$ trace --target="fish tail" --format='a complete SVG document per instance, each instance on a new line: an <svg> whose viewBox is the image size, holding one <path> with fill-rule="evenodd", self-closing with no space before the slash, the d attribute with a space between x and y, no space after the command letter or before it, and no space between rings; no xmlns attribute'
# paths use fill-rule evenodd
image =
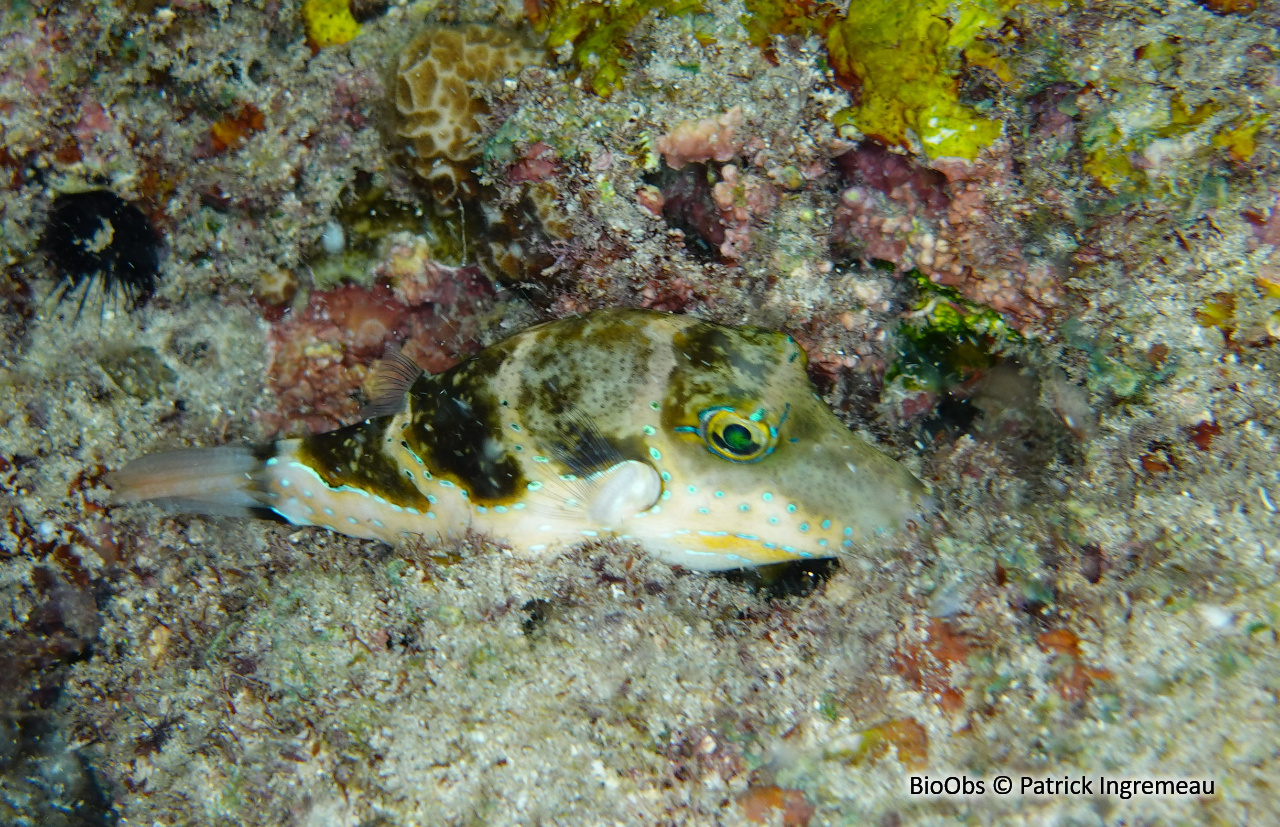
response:
<svg viewBox="0 0 1280 827"><path fill-rule="evenodd" d="M416 530L413 522L422 511L398 506L354 486L328 484L312 467L313 460L304 455L304 440L288 439L261 446L230 446L169 451L143 456L106 476L116 504L151 502L178 513L263 518L299 526L318 526L353 536L394 542L406 531ZM427 519L434 519L434 512L427 511Z"/></svg>
<svg viewBox="0 0 1280 827"><path fill-rule="evenodd" d="M148 501L177 512L229 516L278 518L271 506L270 460L277 455L280 442L261 446L231 446L175 450L146 455L109 474L106 481L113 491L114 502L122 504Z"/></svg>

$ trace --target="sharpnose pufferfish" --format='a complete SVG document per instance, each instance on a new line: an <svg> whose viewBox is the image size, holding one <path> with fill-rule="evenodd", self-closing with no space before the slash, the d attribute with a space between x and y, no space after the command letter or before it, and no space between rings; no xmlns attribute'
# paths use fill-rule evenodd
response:
<svg viewBox="0 0 1280 827"><path fill-rule="evenodd" d="M413 534L432 538L474 529L522 553L536 555L605 535L630 540L672 564L696 570L721 570L827 556L867 546L929 508L925 487L902 466L848 431L815 392L805 372L806 353L790 336L758 328L721 326L688 317L641 310L605 310L533 327L492 346L441 374L429 375L402 359L363 421L334 431L260 446L178 450L135 459L109 478L118 502L152 500L186 512L265 516L393 543Z"/></svg>

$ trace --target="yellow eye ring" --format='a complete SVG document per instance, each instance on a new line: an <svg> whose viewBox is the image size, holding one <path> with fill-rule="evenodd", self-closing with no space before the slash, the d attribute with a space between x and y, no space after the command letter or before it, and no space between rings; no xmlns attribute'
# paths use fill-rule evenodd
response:
<svg viewBox="0 0 1280 827"><path fill-rule="evenodd" d="M759 461L773 451L777 441L777 430L764 422L741 416L729 407L713 407L700 413L699 433L707 447L714 454L732 462L747 463Z"/></svg>

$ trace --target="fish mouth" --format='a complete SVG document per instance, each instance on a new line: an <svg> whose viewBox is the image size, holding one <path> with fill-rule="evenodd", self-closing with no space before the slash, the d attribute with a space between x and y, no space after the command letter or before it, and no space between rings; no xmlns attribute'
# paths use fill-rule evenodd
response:
<svg viewBox="0 0 1280 827"><path fill-rule="evenodd" d="M730 478L696 482L682 478L666 481L661 501L627 527L637 541L671 563L695 570L722 570L837 557L875 549L904 527L927 518L937 505L925 486L895 461L868 446L865 450L841 440L792 453L789 464L775 464L749 488L734 487Z"/></svg>
<svg viewBox="0 0 1280 827"><path fill-rule="evenodd" d="M832 551L811 552L788 545L755 539L747 539L751 536L724 532L692 532L688 534L677 533L671 539L657 544L653 550L667 563L698 571L718 571L749 568L806 560L828 558L838 556Z"/></svg>

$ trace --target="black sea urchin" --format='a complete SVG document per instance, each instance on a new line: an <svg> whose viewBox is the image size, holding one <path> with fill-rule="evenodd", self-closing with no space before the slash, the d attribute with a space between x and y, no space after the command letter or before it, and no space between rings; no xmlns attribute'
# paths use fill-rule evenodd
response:
<svg viewBox="0 0 1280 827"><path fill-rule="evenodd" d="M157 284L160 258L161 238L144 213L115 194L105 189L59 195L54 199L39 247L62 279L58 294L59 300L84 287L76 315L82 309L95 278L100 280L99 286L103 297L121 293L130 309L140 307L154 294Z"/></svg>

